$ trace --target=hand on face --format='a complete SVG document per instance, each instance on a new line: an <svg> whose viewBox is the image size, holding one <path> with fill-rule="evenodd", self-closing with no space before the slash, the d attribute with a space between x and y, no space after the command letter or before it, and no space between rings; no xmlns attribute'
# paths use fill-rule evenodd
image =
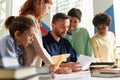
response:
<svg viewBox="0 0 120 80"><path fill-rule="evenodd" d="M76 17L71 17L70 20L70 26L73 27L74 27L74 29L78 27L80 23L80 20Z"/></svg>
<svg viewBox="0 0 120 80"><path fill-rule="evenodd" d="M70 27L68 30L69 33L72 33L74 29L74 27Z"/></svg>

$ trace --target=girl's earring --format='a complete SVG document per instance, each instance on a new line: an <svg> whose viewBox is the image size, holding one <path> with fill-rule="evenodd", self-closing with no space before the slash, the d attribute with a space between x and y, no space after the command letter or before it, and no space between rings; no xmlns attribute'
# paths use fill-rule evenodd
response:
<svg viewBox="0 0 120 80"><path fill-rule="evenodd" d="M41 0L41 3L39 4L44 5L44 0Z"/></svg>

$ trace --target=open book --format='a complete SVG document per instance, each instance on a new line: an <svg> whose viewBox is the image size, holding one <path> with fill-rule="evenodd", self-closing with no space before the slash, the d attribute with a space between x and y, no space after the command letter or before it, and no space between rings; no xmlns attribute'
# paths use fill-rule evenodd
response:
<svg viewBox="0 0 120 80"><path fill-rule="evenodd" d="M95 58L88 56L80 54L77 61L78 63L79 61L82 67L82 70L88 70L91 63L93 62L97 62L98 60Z"/></svg>
<svg viewBox="0 0 120 80"><path fill-rule="evenodd" d="M67 58L71 55L69 54L62 54L60 55L52 56L53 63L55 64L56 68L57 69L62 62L66 62Z"/></svg>

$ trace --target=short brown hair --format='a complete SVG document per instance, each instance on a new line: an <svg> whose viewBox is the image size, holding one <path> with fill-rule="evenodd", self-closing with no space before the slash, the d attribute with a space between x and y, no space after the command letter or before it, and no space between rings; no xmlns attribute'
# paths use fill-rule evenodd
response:
<svg viewBox="0 0 120 80"><path fill-rule="evenodd" d="M69 19L69 16L65 15L67 14L62 13L58 13L54 15L52 21L52 23L56 23L59 19Z"/></svg>
<svg viewBox="0 0 120 80"><path fill-rule="evenodd" d="M93 19L93 24L96 28L98 25L99 24L104 24L108 26L109 24L110 26L112 21L110 16L106 13L99 13L95 15Z"/></svg>
<svg viewBox="0 0 120 80"><path fill-rule="evenodd" d="M68 16L75 17L79 19L80 22L81 20L82 13L81 10L76 8L73 8L68 11Z"/></svg>

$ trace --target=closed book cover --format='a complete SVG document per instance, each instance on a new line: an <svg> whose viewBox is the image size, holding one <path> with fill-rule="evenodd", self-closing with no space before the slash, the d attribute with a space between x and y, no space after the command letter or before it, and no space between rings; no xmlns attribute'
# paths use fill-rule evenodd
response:
<svg viewBox="0 0 120 80"><path fill-rule="evenodd" d="M50 67L11 67L7 68L0 68L0 79L25 79L25 78L37 75L41 74L50 73L49 68Z"/></svg>
<svg viewBox="0 0 120 80"><path fill-rule="evenodd" d="M54 74L46 73L41 74L43 73L40 74L35 76L34 76L24 79L25 80L54 80Z"/></svg>
<svg viewBox="0 0 120 80"><path fill-rule="evenodd" d="M93 72L92 77L96 77L109 78L120 77L120 74L112 74L100 73L94 73Z"/></svg>
<svg viewBox="0 0 120 80"><path fill-rule="evenodd" d="M120 68L112 68L110 69L103 69L99 72L101 73L108 74L120 74Z"/></svg>

